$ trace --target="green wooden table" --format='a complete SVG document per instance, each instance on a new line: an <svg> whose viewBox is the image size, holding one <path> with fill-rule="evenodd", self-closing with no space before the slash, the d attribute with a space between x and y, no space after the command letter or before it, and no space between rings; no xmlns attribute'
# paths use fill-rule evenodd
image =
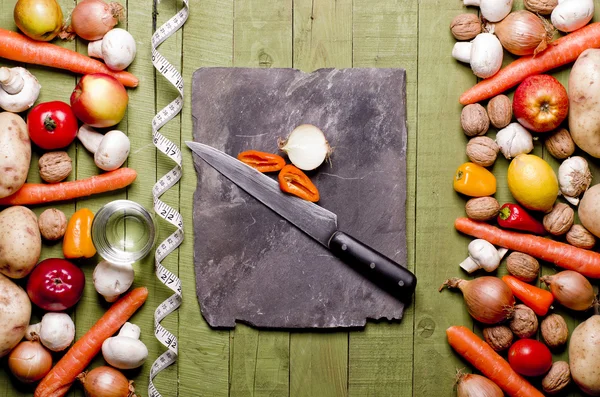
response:
<svg viewBox="0 0 600 397"><path fill-rule="evenodd" d="M400 323L372 322L362 331L316 332L285 332L261 331L239 324L234 331L214 331L202 319L196 299L193 268L192 201L196 180L190 153L184 149L184 176L182 182L162 197L164 201L180 210L186 222L187 237L182 247L164 261L164 265L182 278L184 302L180 310L162 322L179 337L180 355L178 362L159 375L155 382L164 396L254 397L323 397L452 396L456 369L467 366L447 346L444 330L450 325L461 324L480 330L465 311L460 294L436 290L447 277L462 275L458 265L464 259L469 239L454 232L453 220L463 214L464 200L451 189L451 178L456 167L466 160L464 149L467 140L460 128L458 95L477 81L467 66L458 64L450 55L454 40L447 29L452 17L467 10L456 0L190 0L191 15L183 30L160 46L160 51L182 72L187 86L183 114L162 128L162 133L181 146L192 137L190 90L192 72L202 66L291 67L309 71L324 67L404 67L407 71L409 141L407 222L409 266L420 279L414 300ZM87 207L94 211L108 201L125 197L152 208L151 187L174 165L155 149L151 141L151 117L176 96L176 91L152 68L150 42L154 17L160 26L181 7L181 1L162 0L153 13L151 0L123 0L129 15L124 25L138 41L138 57L129 69L140 78L139 88L129 90L130 102L127 117L117 126L130 136L132 148L127 165L140 173L138 179L128 190L56 206L70 215L78 208ZM150 364L164 349L153 336L153 311L171 292L155 279L153 257L136 264L136 286L146 285L151 293L146 305L131 320L142 327L142 339L151 351L149 360L140 371L129 372L142 396L146 396ZM60 100L67 102L78 78L70 73L30 66L43 86L39 101ZM83 298L73 312L78 336L86 332L107 307L88 281ZM91 155L78 143L68 149L76 168L70 179L87 177L98 173ZM0 396L31 395L31 390L17 384L7 375L5 358L0 373ZM498 180L498 200L511 200L505 178L507 162L500 158L492 169ZM12 16L15 0L2 0L0 12L0 27L16 30ZM43 257L61 256L60 244L43 248ZM60 44L85 54L85 42L76 41ZM34 157L28 181L38 181L37 152ZM81 265L90 281L97 258ZM547 159L556 168L558 164L536 143L535 153ZM66 15L74 8L75 0L59 0ZM174 231L170 226L160 222L160 240ZM568 79L568 69L555 74L564 84ZM83 396L81 388L75 387L70 395ZM578 320L568 316L571 331ZM100 365L104 360L97 358L93 365ZM37 214L48 207L36 207ZM546 273L555 271L545 266Z"/></svg>

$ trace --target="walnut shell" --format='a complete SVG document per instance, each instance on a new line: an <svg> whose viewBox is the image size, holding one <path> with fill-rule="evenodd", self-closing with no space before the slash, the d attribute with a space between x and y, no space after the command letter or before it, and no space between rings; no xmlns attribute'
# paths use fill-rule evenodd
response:
<svg viewBox="0 0 600 397"><path fill-rule="evenodd" d="M461 124L465 134L470 137L481 135L483 135L489 130L490 121L487 113L485 109L482 105L477 103L473 104L470 104L464 107L461 113Z"/></svg>
<svg viewBox="0 0 600 397"><path fill-rule="evenodd" d="M544 392L551 395L558 394L568 386L571 380L571 375L569 365L566 361L555 361L552 365L549 371L543 379L542 382L542 387Z"/></svg>
<svg viewBox="0 0 600 397"><path fill-rule="evenodd" d="M492 197L481 197L468 200L465 206L465 210L468 217L474 220L481 221L485 221L489 220L493 218L497 215L500 208L500 205L496 199Z"/></svg>
<svg viewBox="0 0 600 397"><path fill-rule="evenodd" d="M509 327L502 325L497 326L489 327L483 330L483 335L485 340L492 348L494 350L498 352L508 349L511 345L513 340L513 334Z"/></svg>
<svg viewBox="0 0 600 397"><path fill-rule="evenodd" d="M496 160L500 148L494 140L488 137L482 136L471 138L469 141L466 148L466 153L471 162L486 167L493 165Z"/></svg>
<svg viewBox="0 0 600 397"><path fill-rule="evenodd" d="M541 15L550 15L554 9L558 4L558 0L524 0L524 5L526 9L532 12L537 13Z"/></svg>
<svg viewBox="0 0 600 397"><path fill-rule="evenodd" d="M548 214L544 215L543 222L544 228L550 233L557 236L567 233L573 224L574 220L574 210L569 205L562 203L557 203Z"/></svg>
<svg viewBox="0 0 600 397"><path fill-rule="evenodd" d="M56 183L62 181L68 177L72 170L72 163L68 153L62 151L57 152L48 152L41 156L38 163L39 167L40 176L45 182L52 183Z"/></svg>
<svg viewBox="0 0 600 397"><path fill-rule="evenodd" d="M473 14L460 14L455 17L452 21L450 25L451 32L457 40L470 40L476 37L480 33L482 32L482 25L480 20L477 15Z"/></svg>
<svg viewBox="0 0 600 397"><path fill-rule="evenodd" d="M533 281L539 276L540 265L536 258L524 253L516 252L512 252L507 258L507 262L506 267L508 272L515 277L522 281L529 282Z"/></svg>
<svg viewBox="0 0 600 397"><path fill-rule="evenodd" d="M568 328L566 323L563 317L557 314L551 314L542 320L540 328L542 337L547 345L551 348L555 348L559 347L563 345L567 342L568 336Z"/></svg>
<svg viewBox="0 0 600 397"><path fill-rule="evenodd" d="M546 148L550 153L554 157L558 159L566 159L574 153L575 149L575 144L569 132L565 128L560 128L547 137L544 143Z"/></svg>
<svg viewBox="0 0 600 397"><path fill-rule="evenodd" d="M584 249L592 249L596 243L596 239L594 235L589 232L586 228L581 225L576 224L572 226L566 235L567 242L576 247Z"/></svg>
<svg viewBox="0 0 600 397"><path fill-rule="evenodd" d="M505 95L497 95L488 102L487 108L488 116L492 125L497 128L503 128L509 125L512 119L512 105L511 101L509 97Z"/></svg>
<svg viewBox="0 0 600 397"><path fill-rule="evenodd" d="M529 338L537 332L538 326L538 321L535 312L527 306L522 304L517 304L515 308L513 316L509 324L509 326L514 335L518 336L520 338Z"/></svg>
<svg viewBox="0 0 600 397"><path fill-rule="evenodd" d="M38 226L41 234L44 239L52 241L58 240L64 236L67 226L67 218L63 212L55 208L51 208L44 211L38 218Z"/></svg>

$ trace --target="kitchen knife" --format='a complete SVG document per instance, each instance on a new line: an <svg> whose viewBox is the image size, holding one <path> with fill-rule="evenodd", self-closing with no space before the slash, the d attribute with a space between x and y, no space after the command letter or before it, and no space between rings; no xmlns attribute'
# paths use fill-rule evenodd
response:
<svg viewBox="0 0 600 397"><path fill-rule="evenodd" d="M285 194L280 190L278 182L231 156L210 146L195 142L186 142L192 151L204 161L256 199L287 220L314 239L326 247L335 255L381 288L399 299L405 299L412 295L416 286L416 277L408 270L387 257L352 237L338 230L337 225L337 216L333 213L320 206L297 197Z"/></svg>

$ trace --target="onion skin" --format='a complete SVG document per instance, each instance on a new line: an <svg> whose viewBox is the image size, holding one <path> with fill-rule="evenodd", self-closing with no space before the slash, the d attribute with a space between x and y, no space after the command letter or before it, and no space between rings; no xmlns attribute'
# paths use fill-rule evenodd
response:
<svg viewBox="0 0 600 397"><path fill-rule="evenodd" d="M119 371L111 367L105 366L100 366L88 372L84 372L77 377L83 384L86 397L136 397L135 390L133 386L133 381L128 381L126 377Z"/></svg>
<svg viewBox="0 0 600 397"><path fill-rule="evenodd" d="M8 358L8 365L11 372L18 380L24 383L30 383L35 382L43 378L52 368L52 356L50 352L43 347L39 341L23 341L11 352Z"/></svg>
<svg viewBox="0 0 600 397"><path fill-rule="evenodd" d="M515 299L508 285L498 278L489 276L484 276L469 281L456 278L449 279L439 288L440 292L444 286L451 288L459 288L463 294L466 306L470 315L476 320L484 324L497 324L511 317L514 311Z"/></svg>
<svg viewBox="0 0 600 397"><path fill-rule="evenodd" d="M504 48L508 51L519 56L536 54L546 49L554 34L554 29L550 24L530 11L520 10L511 13L503 20L493 25L493 33L495 33Z"/></svg>
<svg viewBox="0 0 600 397"><path fill-rule="evenodd" d="M592 307L595 297L593 286L584 276L577 272L569 270L565 270L554 275L544 276L539 280L544 282L550 289L555 299L562 305L572 310L579 311L585 311Z"/></svg>
<svg viewBox="0 0 600 397"><path fill-rule="evenodd" d="M501 388L494 383L494 382L483 376L475 374L465 374L459 373L457 381L457 397L503 397L504 394Z"/></svg>
<svg viewBox="0 0 600 397"><path fill-rule="evenodd" d="M91 41L99 40L123 18L124 10L123 6L116 2L106 3L102 0L83 0L77 4L71 15L71 21L70 30L83 39Z"/></svg>

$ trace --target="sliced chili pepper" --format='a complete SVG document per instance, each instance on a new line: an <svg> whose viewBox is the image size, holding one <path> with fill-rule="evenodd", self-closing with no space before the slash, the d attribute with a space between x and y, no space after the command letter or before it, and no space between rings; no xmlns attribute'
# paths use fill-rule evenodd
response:
<svg viewBox="0 0 600 397"><path fill-rule="evenodd" d="M498 224L504 228L518 230L540 235L545 235L546 233L545 229L542 223L534 218L521 207L516 204L507 203L502 206L497 217Z"/></svg>
<svg viewBox="0 0 600 397"><path fill-rule="evenodd" d="M278 175L279 184L282 191L295 195L308 201L315 202L319 201L319 193L315 185L311 181L306 174L296 167L292 165L285 165Z"/></svg>
<svg viewBox="0 0 600 397"><path fill-rule="evenodd" d="M237 156L238 160L239 160L263 173L269 172L280 171L285 165L285 160L280 156L275 154L264 152L252 150L248 150L241 153Z"/></svg>

